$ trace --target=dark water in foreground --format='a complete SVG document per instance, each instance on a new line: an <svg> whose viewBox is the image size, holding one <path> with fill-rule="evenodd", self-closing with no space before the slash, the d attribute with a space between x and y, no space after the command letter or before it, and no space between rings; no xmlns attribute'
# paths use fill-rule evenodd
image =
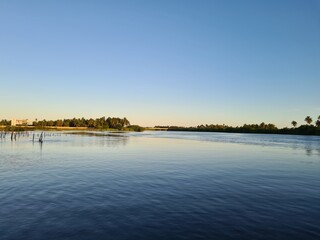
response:
<svg viewBox="0 0 320 240"><path fill-rule="evenodd" d="M15 239L128 239L320 239L320 137L205 133L147 133L118 134L114 136L91 136L73 135L51 136L46 137L42 147L37 142L33 144L30 137L22 137L13 142L8 139L0 141L0 240Z"/></svg>

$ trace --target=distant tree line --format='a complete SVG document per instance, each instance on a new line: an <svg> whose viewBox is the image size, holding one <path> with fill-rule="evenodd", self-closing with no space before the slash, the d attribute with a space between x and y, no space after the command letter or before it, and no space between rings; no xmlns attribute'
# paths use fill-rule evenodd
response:
<svg viewBox="0 0 320 240"><path fill-rule="evenodd" d="M110 129L108 128L116 129L120 130L126 127L130 126L130 122L125 118L118 118L112 117L114 118L108 117L107 120L104 116L100 118L92 119L79 118L52 120L37 120L33 122L33 126L40 127L83 127L99 129Z"/></svg>
<svg viewBox="0 0 320 240"><path fill-rule="evenodd" d="M82 127L96 129L112 129L123 130L142 131L145 129L137 125L130 125L129 119L125 118L112 117L104 118L106 117L96 118L97 119L89 118L91 119L79 118L66 119L50 120L37 120L33 121L32 125L36 128L57 127ZM1 120L0 125L9 126L11 125L11 121L7 120Z"/></svg>
<svg viewBox="0 0 320 240"><path fill-rule="evenodd" d="M294 126L291 128L278 128L273 124L269 123L267 124L263 122L260 124L245 124L239 127L239 126L235 127L222 124L222 125L217 124L205 125L199 125L195 127L190 127L168 126L155 126L158 127L165 127L169 131L186 131L209 132L221 132L244 133L258 133L281 134L287 134L310 135L320 135L320 115L318 118L312 125L313 120L309 115L305 119L306 124L300 125L298 128L297 125L298 124L295 120L290 123Z"/></svg>
<svg viewBox="0 0 320 240"><path fill-rule="evenodd" d="M279 130L278 129L274 124L270 124L270 123L266 124L263 122L260 124L244 124L243 126L237 127L230 126L223 124L222 125L218 124L211 124L199 125L195 127L188 127L170 126L167 131L188 131L209 132L225 132L246 133L275 133Z"/></svg>

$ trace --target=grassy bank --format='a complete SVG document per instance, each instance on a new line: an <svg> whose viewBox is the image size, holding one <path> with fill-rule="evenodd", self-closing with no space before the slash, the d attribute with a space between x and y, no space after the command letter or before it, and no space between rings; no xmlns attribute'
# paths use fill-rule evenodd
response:
<svg viewBox="0 0 320 240"><path fill-rule="evenodd" d="M35 130L44 131L78 131L76 130L83 131L118 131L120 130L119 129L111 128L98 128L78 127L54 127L48 126L44 127L34 126L0 126L1 131L16 131L14 132L23 131L37 131ZM129 126L122 129L120 129L121 131L132 131L141 132L145 130L144 128L136 125L131 125L133 126Z"/></svg>

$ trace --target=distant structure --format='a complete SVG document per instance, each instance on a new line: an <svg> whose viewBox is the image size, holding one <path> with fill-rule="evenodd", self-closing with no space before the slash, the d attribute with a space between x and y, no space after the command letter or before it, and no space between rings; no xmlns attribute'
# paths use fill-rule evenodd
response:
<svg viewBox="0 0 320 240"><path fill-rule="evenodd" d="M11 126L25 126L29 125L29 123L28 119L24 119L20 120L16 119L12 119L11 122Z"/></svg>

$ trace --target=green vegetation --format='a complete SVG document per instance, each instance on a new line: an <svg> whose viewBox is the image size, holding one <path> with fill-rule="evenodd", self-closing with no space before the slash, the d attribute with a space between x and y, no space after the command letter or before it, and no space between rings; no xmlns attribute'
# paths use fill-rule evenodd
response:
<svg viewBox="0 0 320 240"><path fill-rule="evenodd" d="M319 129L320 125L320 116L319 114L317 121L316 120L315 124Z"/></svg>
<svg viewBox="0 0 320 240"><path fill-rule="evenodd" d="M308 115L305 119L305 121L308 122L306 123L310 125L312 122L312 118L309 116Z"/></svg>
<svg viewBox="0 0 320 240"><path fill-rule="evenodd" d="M296 127L297 126L297 122L296 121L292 121L291 124L294 126L292 127Z"/></svg>
<svg viewBox="0 0 320 240"><path fill-rule="evenodd" d="M145 129L137 125L131 125L128 119L124 118L120 118L110 117L106 118L102 116L101 118L91 119L79 118L51 120L37 120L33 122L32 126L19 126L15 127L11 126L11 121L5 120L0 121L0 125L5 126L5 130L11 131L28 130L40 129L51 130L65 130L69 129L80 130L90 129L99 130L108 130L137 131L142 131Z"/></svg>
<svg viewBox="0 0 320 240"><path fill-rule="evenodd" d="M189 127L167 126L155 126L161 128L167 128L168 131L186 131L209 132L219 132L242 133L255 133L278 134L285 134L308 135L320 135L320 115L314 125L312 125L312 119L309 115L305 119L307 124L297 127L297 122L292 120L291 124L294 126L291 128L278 128L273 124L270 123L266 124L263 122L260 124L245 124L242 126L233 127L231 126L214 124L208 125L200 125L196 127Z"/></svg>
<svg viewBox="0 0 320 240"><path fill-rule="evenodd" d="M6 126L1 130L8 131L6 132L11 131L18 132L27 131L34 130L34 127L17 126Z"/></svg>
<svg viewBox="0 0 320 240"><path fill-rule="evenodd" d="M0 121L0 126L10 126L11 125L11 121L10 120L6 120L4 119Z"/></svg>
<svg viewBox="0 0 320 240"><path fill-rule="evenodd" d="M121 130L125 127L129 126L130 122L125 118L121 119L122 118L112 118L108 117L107 120L104 116L100 118L95 119L89 118L91 119L80 118L52 120L47 121L47 120L34 121L32 126L41 127L85 127L95 129L114 129Z"/></svg>
<svg viewBox="0 0 320 240"><path fill-rule="evenodd" d="M145 130L146 129L142 127L137 125L131 125L124 129L125 130L132 131L141 132Z"/></svg>
<svg viewBox="0 0 320 240"><path fill-rule="evenodd" d="M97 130L120 131L133 131L140 132L146 129L137 125L130 125L130 122L125 118L109 118L102 117L100 118L92 119L78 118L58 120L39 120L34 121L32 126L11 126L11 121L5 120L0 120L0 126L7 131L19 131L43 129L48 130ZM215 124L207 125L201 125L194 127L164 126L156 126L150 130L184 131L211 132L249 133L283 134L312 135L320 135L320 114L316 121L312 124L313 120L309 115L303 120L308 124L301 125L297 127L298 123L295 121L291 121L292 128L278 128L273 124L269 123L267 124L263 122L260 124L245 124L242 126L233 127L233 126Z"/></svg>

